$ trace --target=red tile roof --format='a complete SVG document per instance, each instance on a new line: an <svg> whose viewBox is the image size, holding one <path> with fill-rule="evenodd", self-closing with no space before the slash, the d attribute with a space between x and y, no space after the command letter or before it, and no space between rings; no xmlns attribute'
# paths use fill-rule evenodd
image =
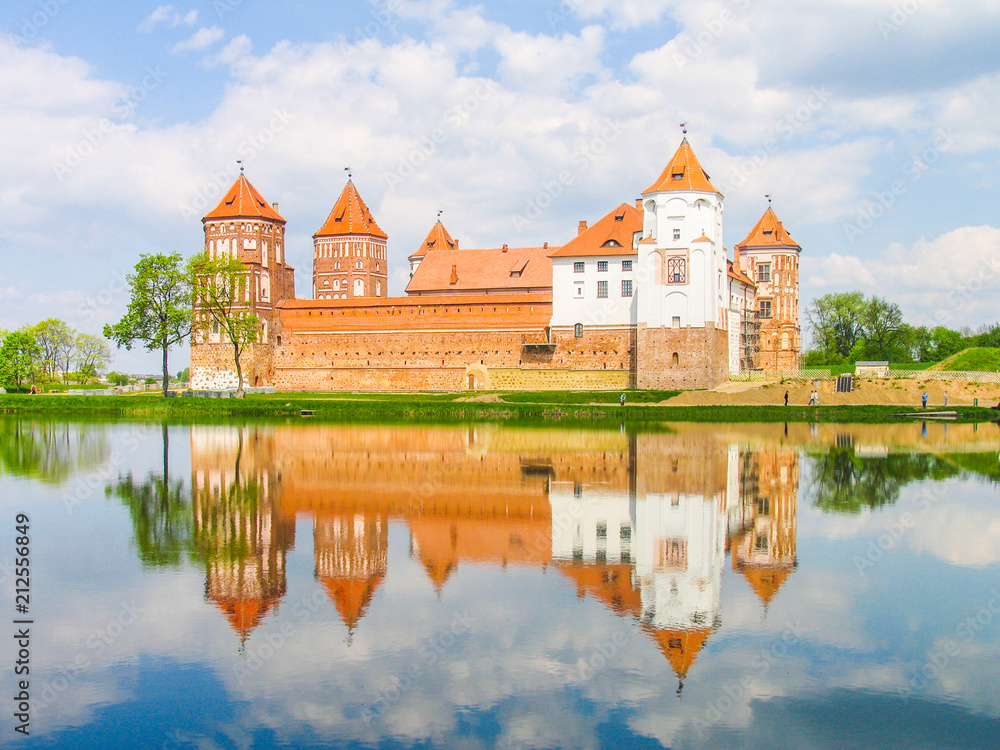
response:
<svg viewBox="0 0 1000 750"><path fill-rule="evenodd" d="M789 247L799 247L798 243L793 240L787 232L773 210L769 207L747 237L737 245L737 248L752 247L780 246Z"/></svg>
<svg viewBox="0 0 1000 750"><path fill-rule="evenodd" d="M727 261L727 265L728 275L729 276L747 284L752 287L756 287L755 282L752 281L743 270L735 271L733 261Z"/></svg>
<svg viewBox="0 0 1000 750"><path fill-rule="evenodd" d="M642 231L643 221L642 212L632 205L623 203L558 250L552 253L550 257L581 257L615 255L635 255L636 251L633 246L634 234Z"/></svg>
<svg viewBox="0 0 1000 750"><path fill-rule="evenodd" d="M528 290L551 293L552 283L552 262L549 256L552 250L546 247L448 250L434 249L425 254L406 289L406 294L451 293L477 294L492 290L512 291L517 290Z"/></svg>
<svg viewBox="0 0 1000 750"><path fill-rule="evenodd" d="M708 175L701 166L688 141L685 137L681 144L668 164L655 183L644 191L642 195L662 191L693 190L717 193L719 192L711 183Z"/></svg>
<svg viewBox="0 0 1000 750"><path fill-rule="evenodd" d="M347 184L341 194L322 227L313 237L323 237L351 235L358 236L370 236L387 239L387 235L375 222L368 208L360 196L352 180L348 180Z"/></svg>
<svg viewBox="0 0 1000 750"><path fill-rule="evenodd" d="M409 258L423 257L428 250L436 249L453 250L458 250L458 242L452 238L440 220L438 220L419 249L410 255Z"/></svg>
<svg viewBox="0 0 1000 750"><path fill-rule="evenodd" d="M253 218L262 218L277 221L284 223L284 219L261 195L245 176L242 172L217 207L205 216L203 220L210 219Z"/></svg>

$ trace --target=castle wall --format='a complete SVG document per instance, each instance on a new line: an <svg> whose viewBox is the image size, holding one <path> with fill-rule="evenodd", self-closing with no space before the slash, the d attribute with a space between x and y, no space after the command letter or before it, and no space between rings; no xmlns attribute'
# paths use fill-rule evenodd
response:
<svg viewBox="0 0 1000 750"><path fill-rule="evenodd" d="M636 387L643 389L699 389L714 388L728 379L728 335L726 331L709 325L703 328L688 327L682 328L650 328L641 323L637 329L637 347L638 365L636 373Z"/></svg>
<svg viewBox="0 0 1000 750"><path fill-rule="evenodd" d="M377 301L297 301L284 303L280 311L279 345L274 349L273 378L269 384L283 390L449 390L474 389L623 389L633 382L634 329L589 327L577 338L574 328L550 330L551 300L537 295L498 295L494 297L399 298Z"/></svg>
<svg viewBox="0 0 1000 750"><path fill-rule="evenodd" d="M236 372L232 345L227 343L223 344L211 344L199 343L191 347L190 374L191 388L195 390L232 390L238 388L238 380ZM240 363L245 387L253 387L271 385L274 378L272 363L272 345L249 345L240 356Z"/></svg>

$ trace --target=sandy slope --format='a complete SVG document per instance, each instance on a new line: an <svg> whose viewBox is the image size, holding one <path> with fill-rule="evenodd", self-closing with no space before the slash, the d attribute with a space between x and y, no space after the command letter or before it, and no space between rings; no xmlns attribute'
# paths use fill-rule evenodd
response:
<svg viewBox="0 0 1000 750"><path fill-rule="evenodd" d="M713 390L703 391L689 391L662 403L669 405L740 405L783 404L784 392L789 392L789 405L803 405L808 403L810 391L816 386L820 393L820 404L897 404L920 407L922 394L926 391L929 396L928 407L944 407L944 393L948 393L948 406L971 405L977 397L981 406L992 406L1000 402L1000 386L959 381L873 380L855 381L855 390L851 393L834 393L835 382L831 380L815 381L796 380L783 383L776 381L757 383L726 383Z"/></svg>

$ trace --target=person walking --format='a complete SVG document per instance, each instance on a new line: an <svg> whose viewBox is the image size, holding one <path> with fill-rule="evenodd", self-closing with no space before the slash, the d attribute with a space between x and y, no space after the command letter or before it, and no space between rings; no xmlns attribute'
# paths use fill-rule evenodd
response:
<svg viewBox="0 0 1000 750"><path fill-rule="evenodd" d="M784 406L788 407L789 397L789 393L787 390L784 394Z"/></svg>
<svg viewBox="0 0 1000 750"><path fill-rule="evenodd" d="M928 398L928 394L929 393L925 392L922 395L922 406L925 410L927 408Z"/></svg>
<svg viewBox="0 0 1000 750"><path fill-rule="evenodd" d="M818 405L818 392L814 389L810 392L810 396L809 400L808 405Z"/></svg>
<svg viewBox="0 0 1000 750"><path fill-rule="evenodd" d="M620 404L623 408L624 407L626 400L626 396L623 392L620 397Z"/></svg>

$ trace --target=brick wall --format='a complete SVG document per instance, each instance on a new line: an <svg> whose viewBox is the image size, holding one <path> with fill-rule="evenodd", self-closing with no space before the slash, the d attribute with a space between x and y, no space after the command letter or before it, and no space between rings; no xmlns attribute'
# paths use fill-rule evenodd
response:
<svg viewBox="0 0 1000 750"><path fill-rule="evenodd" d="M728 380L728 339L726 331L710 326L703 328L648 328L643 324L639 324L637 332L637 344L638 366L636 376L637 387L647 389L697 389L712 388Z"/></svg>

